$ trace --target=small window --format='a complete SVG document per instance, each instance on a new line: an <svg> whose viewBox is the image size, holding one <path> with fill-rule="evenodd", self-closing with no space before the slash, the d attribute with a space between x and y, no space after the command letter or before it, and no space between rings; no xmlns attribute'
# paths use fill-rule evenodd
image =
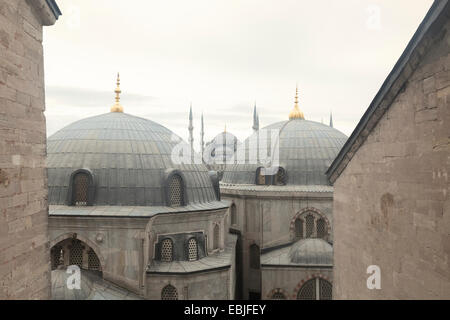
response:
<svg viewBox="0 0 450 320"><path fill-rule="evenodd" d="M88 266L89 270L101 270L100 263L98 257L92 248L88 250Z"/></svg>
<svg viewBox="0 0 450 320"><path fill-rule="evenodd" d="M230 211L231 221L231 225L235 225L237 224L236 209L236 205L233 203L231 206Z"/></svg>
<svg viewBox="0 0 450 320"><path fill-rule="evenodd" d="M300 289L297 295L297 299L300 300L316 300L316 279L311 279L306 282Z"/></svg>
<svg viewBox="0 0 450 320"><path fill-rule="evenodd" d="M272 296L272 299L275 300L286 300L286 296L281 292L280 291L276 291Z"/></svg>
<svg viewBox="0 0 450 320"><path fill-rule="evenodd" d="M173 259L173 243L171 239L164 239L161 243L161 261L166 262L171 262Z"/></svg>
<svg viewBox="0 0 450 320"><path fill-rule="evenodd" d="M170 206L174 207L178 207L183 205L184 201L183 197L183 190L182 179L177 173L170 178L169 187L169 198Z"/></svg>
<svg viewBox="0 0 450 320"><path fill-rule="evenodd" d="M295 238L298 240L303 238L303 220L301 219L296 219L295 222Z"/></svg>
<svg viewBox="0 0 450 320"><path fill-rule="evenodd" d="M219 226L217 223L214 227L213 232L213 249L217 249L219 248L220 232Z"/></svg>
<svg viewBox="0 0 450 320"><path fill-rule="evenodd" d="M320 295L320 300L331 300L332 298L332 287L331 283L323 279L319 279Z"/></svg>
<svg viewBox="0 0 450 320"><path fill-rule="evenodd" d="M285 185L286 183L286 172L283 167L279 167L279 168L276 175L275 180L275 184L278 185Z"/></svg>
<svg viewBox="0 0 450 320"><path fill-rule="evenodd" d="M317 237L320 238L326 238L327 231L326 230L326 224L324 219L323 218L319 218L316 222L317 228Z"/></svg>
<svg viewBox="0 0 450 320"><path fill-rule="evenodd" d="M81 242L81 241L75 239L74 241L73 239L70 249L69 261L70 265L76 265L81 268L83 267L83 250L84 248Z"/></svg>
<svg viewBox="0 0 450 320"><path fill-rule="evenodd" d="M198 250L197 241L195 238L191 238L188 242L188 257L189 261L194 261L198 259Z"/></svg>
<svg viewBox="0 0 450 320"><path fill-rule="evenodd" d="M51 266L52 270L57 269L59 265L63 264L63 260L62 262L63 256L63 250L61 246L53 246L55 247L51 248Z"/></svg>
<svg viewBox="0 0 450 320"><path fill-rule="evenodd" d="M74 178L73 181L73 191L74 197L73 204L77 206L86 206L88 203L88 190L89 178L87 174L85 173L77 173Z"/></svg>
<svg viewBox="0 0 450 320"><path fill-rule="evenodd" d="M250 246L250 268L255 269L259 269L260 267L260 251L259 247L255 244L254 244Z"/></svg>
<svg viewBox="0 0 450 320"><path fill-rule="evenodd" d="M257 185L263 185L267 184L265 182L265 178L267 177L265 177L263 168L262 167L257 169Z"/></svg>
<svg viewBox="0 0 450 320"><path fill-rule="evenodd" d="M306 227L306 238L310 238L313 237L314 229L314 220L315 220L313 215L309 214L310 215L307 215L305 219Z"/></svg>
<svg viewBox="0 0 450 320"><path fill-rule="evenodd" d="M166 285L162 290L161 295L161 299L164 300L178 300L178 295L177 291L175 287L171 285Z"/></svg>

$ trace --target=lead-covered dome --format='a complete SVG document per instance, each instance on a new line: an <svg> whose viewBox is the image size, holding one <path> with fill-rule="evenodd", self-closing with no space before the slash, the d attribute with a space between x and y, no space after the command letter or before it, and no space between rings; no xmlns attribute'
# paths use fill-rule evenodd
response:
<svg viewBox="0 0 450 320"><path fill-rule="evenodd" d="M168 183L170 177L176 176L179 189L174 199L182 204L210 202L218 199L207 168L202 164L177 164L172 161L171 153L174 147L183 144L189 148L186 143L165 127L152 121L120 112L112 112L77 121L60 130L47 139L49 204L69 204L72 192L73 176L75 172L84 172L89 178L89 195L93 205L157 206L168 206L168 194L171 187Z"/></svg>
<svg viewBox="0 0 450 320"><path fill-rule="evenodd" d="M313 238L304 239L297 242L292 245L288 254L289 258L292 263L304 265L333 265L333 250L332 246L323 239Z"/></svg>
<svg viewBox="0 0 450 320"><path fill-rule="evenodd" d="M245 162L241 161L237 164L227 166L222 182L230 184L255 184L257 180L258 169L267 165L266 159L258 156L257 161L251 161L251 154L259 154L258 148L267 143L267 154L272 158L271 146L279 146L279 165L282 169L283 180L283 184L292 185L329 185L325 173L328 168L348 138L339 131L327 125L312 121L305 120L300 118L292 118L291 120L274 123L260 130L245 140L243 148L245 149ZM278 131L278 141L271 142L271 134ZM256 137L259 132L259 144L255 143ZM263 137L267 137L266 143L260 141L265 141ZM239 158L238 153L235 157Z"/></svg>

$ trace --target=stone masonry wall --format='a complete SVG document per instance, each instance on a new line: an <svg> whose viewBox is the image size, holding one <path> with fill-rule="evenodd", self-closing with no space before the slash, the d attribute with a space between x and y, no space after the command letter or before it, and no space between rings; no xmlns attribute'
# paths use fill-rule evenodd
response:
<svg viewBox="0 0 450 320"><path fill-rule="evenodd" d="M421 62L391 106L383 116L335 183L334 204L334 280L333 299L450 299L450 191L449 184L450 162L450 26L448 20L443 29L439 30L432 39ZM381 289L368 290L366 283L368 277L367 270L368 265L379 265L381 273Z"/></svg>
<svg viewBox="0 0 450 320"><path fill-rule="evenodd" d="M50 297L50 265L47 229L48 216L45 163L46 145L46 131L44 113L44 79L43 68L42 23L32 6L26 0L1 0L0 5L0 299L44 299Z"/></svg>

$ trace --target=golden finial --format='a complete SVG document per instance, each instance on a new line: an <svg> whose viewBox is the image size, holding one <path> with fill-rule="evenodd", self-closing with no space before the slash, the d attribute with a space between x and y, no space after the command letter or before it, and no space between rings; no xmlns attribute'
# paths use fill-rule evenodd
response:
<svg viewBox="0 0 450 320"><path fill-rule="evenodd" d="M294 109L290 112L289 116L289 120L298 119L305 119L304 116L303 112L299 109L298 102L298 86L296 86L296 90L295 101Z"/></svg>
<svg viewBox="0 0 450 320"><path fill-rule="evenodd" d="M111 112L123 112L123 106L120 105L120 92L121 94L120 85L120 77L118 72L117 77L117 86L114 92L116 93L116 97L115 98L116 102L111 108Z"/></svg>
<svg viewBox="0 0 450 320"><path fill-rule="evenodd" d="M224 133L226 133L226 125L225 123Z"/></svg>

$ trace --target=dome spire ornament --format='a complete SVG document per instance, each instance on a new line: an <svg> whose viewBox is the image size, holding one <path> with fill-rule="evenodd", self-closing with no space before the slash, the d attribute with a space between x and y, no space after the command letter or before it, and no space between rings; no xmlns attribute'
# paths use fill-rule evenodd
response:
<svg viewBox="0 0 450 320"><path fill-rule="evenodd" d="M116 102L115 103L111 108L111 112L122 112L123 114L123 107L120 103L120 95L121 91L120 86L120 77L118 72L117 77L117 86L114 92L116 93L116 97L115 98Z"/></svg>
<svg viewBox="0 0 450 320"><path fill-rule="evenodd" d="M296 90L295 101L294 109L290 112L289 116L289 120L300 119L304 120L305 118L303 112L299 109L298 102L298 86L296 86Z"/></svg>

